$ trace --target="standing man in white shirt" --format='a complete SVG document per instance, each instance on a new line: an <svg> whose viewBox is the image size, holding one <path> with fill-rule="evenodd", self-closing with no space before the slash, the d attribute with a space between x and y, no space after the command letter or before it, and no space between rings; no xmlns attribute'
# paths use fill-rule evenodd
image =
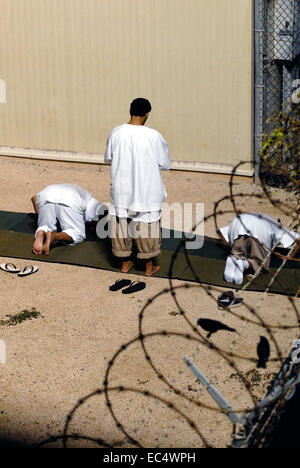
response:
<svg viewBox="0 0 300 468"><path fill-rule="evenodd" d="M151 276L161 269L156 263L156 257L160 254L161 236L160 222L162 206L167 194L161 177L160 170L169 170L170 162L167 143L159 132L144 125L151 111L151 104L147 99L137 98L132 101L130 108L130 118L129 122L118 126L113 129L108 139L105 154L105 161L111 164L111 187L110 191L111 201L110 212L113 231L112 236L112 250L114 255L122 259L122 272L126 274L135 264L132 258L132 240L135 239L138 252L137 257L145 262L145 276Z"/></svg>
<svg viewBox="0 0 300 468"><path fill-rule="evenodd" d="M288 258L292 259L297 253L300 247L300 234L296 232L285 229L282 225L280 221L261 213L252 212L254 213L243 213L235 217L229 225L220 229L220 233L227 244L231 245L231 251L227 259L224 274L224 279L228 282L233 282L238 285L242 284L244 271L247 270L249 274L253 276L260 269L268 270L270 263L272 250L276 247L292 248L289 253Z"/></svg>
<svg viewBox="0 0 300 468"><path fill-rule="evenodd" d="M86 237L85 224L93 221L97 221L107 207L98 201L85 189L75 184L66 183L49 185L36 195L31 198L35 211L38 215L38 227L36 231L32 250L34 254L39 255L43 253L49 256L50 247L53 242L60 241L75 245L83 241ZM57 219L61 228L61 232L57 232Z"/></svg>

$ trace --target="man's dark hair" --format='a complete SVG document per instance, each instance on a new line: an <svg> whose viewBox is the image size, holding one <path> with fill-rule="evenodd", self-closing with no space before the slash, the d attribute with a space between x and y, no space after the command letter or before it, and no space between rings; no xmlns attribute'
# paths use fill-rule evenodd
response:
<svg viewBox="0 0 300 468"><path fill-rule="evenodd" d="M144 116L149 112L151 111L151 105L149 101L147 99L143 98L137 98L132 101L132 102L130 106L130 115L133 116L139 116L143 117Z"/></svg>

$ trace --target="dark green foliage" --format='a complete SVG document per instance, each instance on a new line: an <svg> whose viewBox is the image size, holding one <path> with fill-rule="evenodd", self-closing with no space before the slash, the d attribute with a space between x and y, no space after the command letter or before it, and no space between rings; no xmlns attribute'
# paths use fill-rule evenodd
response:
<svg viewBox="0 0 300 468"><path fill-rule="evenodd" d="M284 108L288 108L288 112L282 112L268 120L272 125L273 131L264 137L260 153L261 158L260 177L263 184L266 185L285 188L290 191L300 193L300 104L287 104Z"/></svg>

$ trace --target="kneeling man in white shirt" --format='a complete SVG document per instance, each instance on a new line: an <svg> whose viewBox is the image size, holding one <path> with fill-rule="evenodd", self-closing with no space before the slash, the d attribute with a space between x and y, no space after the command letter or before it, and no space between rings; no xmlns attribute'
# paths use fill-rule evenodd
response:
<svg viewBox="0 0 300 468"><path fill-rule="evenodd" d="M225 242L231 246L231 250L230 254L227 258L224 274L224 279L228 282L232 282L239 285L242 284L244 271L248 271L250 278L257 275L264 270L268 271L270 263L272 250L277 247L291 248L288 258L292 259L296 254L300 247L300 234L296 232L285 229L282 225L280 221L261 213L252 212L254 213L243 213L235 217L228 226L221 228L220 232Z"/></svg>
<svg viewBox="0 0 300 468"><path fill-rule="evenodd" d="M85 224L93 221L97 221L104 210L105 206L94 198L87 190L75 184L59 184L49 185L31 199L36 213L38 214L38 227L36 231L32 250L34 254L38 255L42 254L49 255L50 247L54 241L62 241L74 245L83 241L86 237ZM61 228L61 232L57 232L57 220Z"/></svg>

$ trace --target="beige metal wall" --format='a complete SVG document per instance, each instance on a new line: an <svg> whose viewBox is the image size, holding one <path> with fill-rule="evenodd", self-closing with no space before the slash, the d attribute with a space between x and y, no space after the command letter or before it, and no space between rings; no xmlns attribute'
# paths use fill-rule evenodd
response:
<svg viewBox="0 0 300 468"><path fill-rule="evenodd" d="M86 153L103 154L107 137L112 127L128 120L129 103L134 97L143 96L151 100L153 111L147 125L158 129L168 141L172 160L203 163L208 167L212 164L231 166L243 159L252 159L252 0L0 0L0 78L6 85L6 103L0 103L0 146Z"/></svg>

